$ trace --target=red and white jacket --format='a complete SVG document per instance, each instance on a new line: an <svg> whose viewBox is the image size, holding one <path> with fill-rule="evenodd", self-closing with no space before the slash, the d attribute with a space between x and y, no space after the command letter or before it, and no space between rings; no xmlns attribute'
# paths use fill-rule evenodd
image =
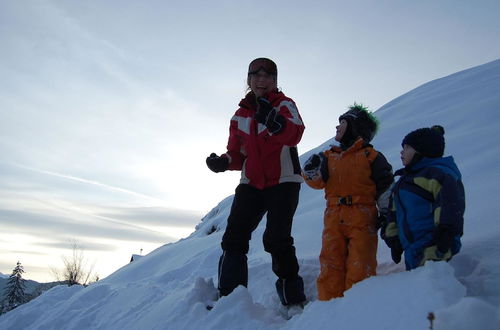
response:
<svg viewBox="0 0 500 330"><path fill-rule="evenodd" d="M259 124L254 118L256 111L256 103L251 99L255 97L251 91L239 104L240 107L232 118L230 124L230 134L227 147L227 152L224 156L229 157L229 170L242 170L240 183L247 184L259 189L267 188L285 182L302 182L301 171L298 155L297 146L302 136L305 127L294 101L286 96L281 92L272 92L267 97L271 104L286 120L285 128L277 134L271 134L263 124Z"/></svg>

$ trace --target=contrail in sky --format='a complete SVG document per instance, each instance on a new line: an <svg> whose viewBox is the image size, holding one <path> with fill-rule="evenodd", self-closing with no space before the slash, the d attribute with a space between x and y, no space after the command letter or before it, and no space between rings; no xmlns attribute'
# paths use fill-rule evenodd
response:
<svg viewBox="0 0 500 330"><path fill-rule="evenodd" d="M118 187L108 185L95 181L64 174L34 168L20 164L1 162L2 163L15 167L27 170L34 172L48 175L60 178L92 185L104 188L110 190L131 195L142 198L148 199L154 201L158 203L165 204L164 201L154 197L132 191Z"/></svg>

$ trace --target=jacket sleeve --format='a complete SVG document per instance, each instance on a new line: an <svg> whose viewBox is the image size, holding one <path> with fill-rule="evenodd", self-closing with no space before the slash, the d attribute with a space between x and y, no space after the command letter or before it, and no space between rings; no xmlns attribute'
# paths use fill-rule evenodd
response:
<svg viewBox="0 0 500 330"><path fill-rule="evenodd" d="M278 115L285 117L285 122L284 129L278 133L271 135L271 139L275 140L275 141L284 145L291 146L296 146L300 141L302 137L305 127L302 121L302 119L295 104L292 100L288 99L286 100L282 100L277 107L278 107Z"/></svg>
<svg viewBox="0 0 500 330"><path fill-rule="evenodd" d="M326 187L326 183L323 180L321 176L319 176L312 178L308 178L303 172L302 175L307 185L314 189L323 189Z"/></svg>
<svg viewBox="0 0 500 330"><path fill-rule="evenodd" d="M236 114L234 115L230 122L229 136L228 140L227 149L225 156L229 158L229 170L241 170L243 166L244 161L246 158L246 153L244 149L241 141L241 137L237 134L238 130L238 118Z"/></svg>
<svg viewBox="0 0 500 330"><path fill-rule="evenodd" d="M371 164L371 178L374 182L376 186L376 192L377 204L378 208L381 213L386 213L389 205L390 188L394 181L394 175L393 177L392 166L388 162L385 157L381 152L377 152L377 155L374 160Z"/></svg>
<svg viewBox="0 0 500 330"><path fill-rule="evenodd" d="M445 225L451 228L454 235L462 235L463 231L463 217L465 209L465 194L463 185L461 181L448 174L443 173L440 181L441 186L435 197L437 206L434 212L435 223Z"/></svg>
<svg viewBox="0 0 500 330"><path fill-rule="evenodd" d="M395 205L393 200L393 196L392 189L390 189L389 199L388 204L388 211L385 216L385 223L382 224L381 236L390 248L388 241L393 240L399 237L399 231L396 220L396 210Z"/></svg>

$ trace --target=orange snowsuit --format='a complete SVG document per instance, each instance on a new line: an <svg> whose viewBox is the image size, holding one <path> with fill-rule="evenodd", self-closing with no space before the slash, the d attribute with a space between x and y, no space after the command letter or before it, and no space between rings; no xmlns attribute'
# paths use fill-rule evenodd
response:
<svg viewBox="0 0 500 330"><path fill-rule="evenodd" d="M325 181L319 171L317 176L311 177L303 176L310 187L317 189L325 189L325 197L327 204L324 216L324 228L322 236L322 249L320 255L320 274L317 280L318 299L324 301L343 296L344 291L348 289L355 283L375 274L377 265L376 257L378 240L376 223L377 215L376 199L389 187L393 180L392 169L383 155L375 150L360 138L349 149L343 150L339 147L333 147L323 153L323 162L327 161L324 170L329 178Z"/></svg>

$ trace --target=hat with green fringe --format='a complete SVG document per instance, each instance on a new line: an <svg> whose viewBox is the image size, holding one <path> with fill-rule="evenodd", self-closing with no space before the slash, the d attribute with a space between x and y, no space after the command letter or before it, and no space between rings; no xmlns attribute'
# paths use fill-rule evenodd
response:
<svg viewBox="0 0 500 330"><path fill-rule="evenodd" d="M348 127L351 131L354 137L359 136L365 140L366 142L370 142L378 131L379 123L378 119L364 106L361 104L354 103L353 105L349 106L349 110L343 114L339 117L339 121L343 120L343 119L347 121Z"/></svg>

